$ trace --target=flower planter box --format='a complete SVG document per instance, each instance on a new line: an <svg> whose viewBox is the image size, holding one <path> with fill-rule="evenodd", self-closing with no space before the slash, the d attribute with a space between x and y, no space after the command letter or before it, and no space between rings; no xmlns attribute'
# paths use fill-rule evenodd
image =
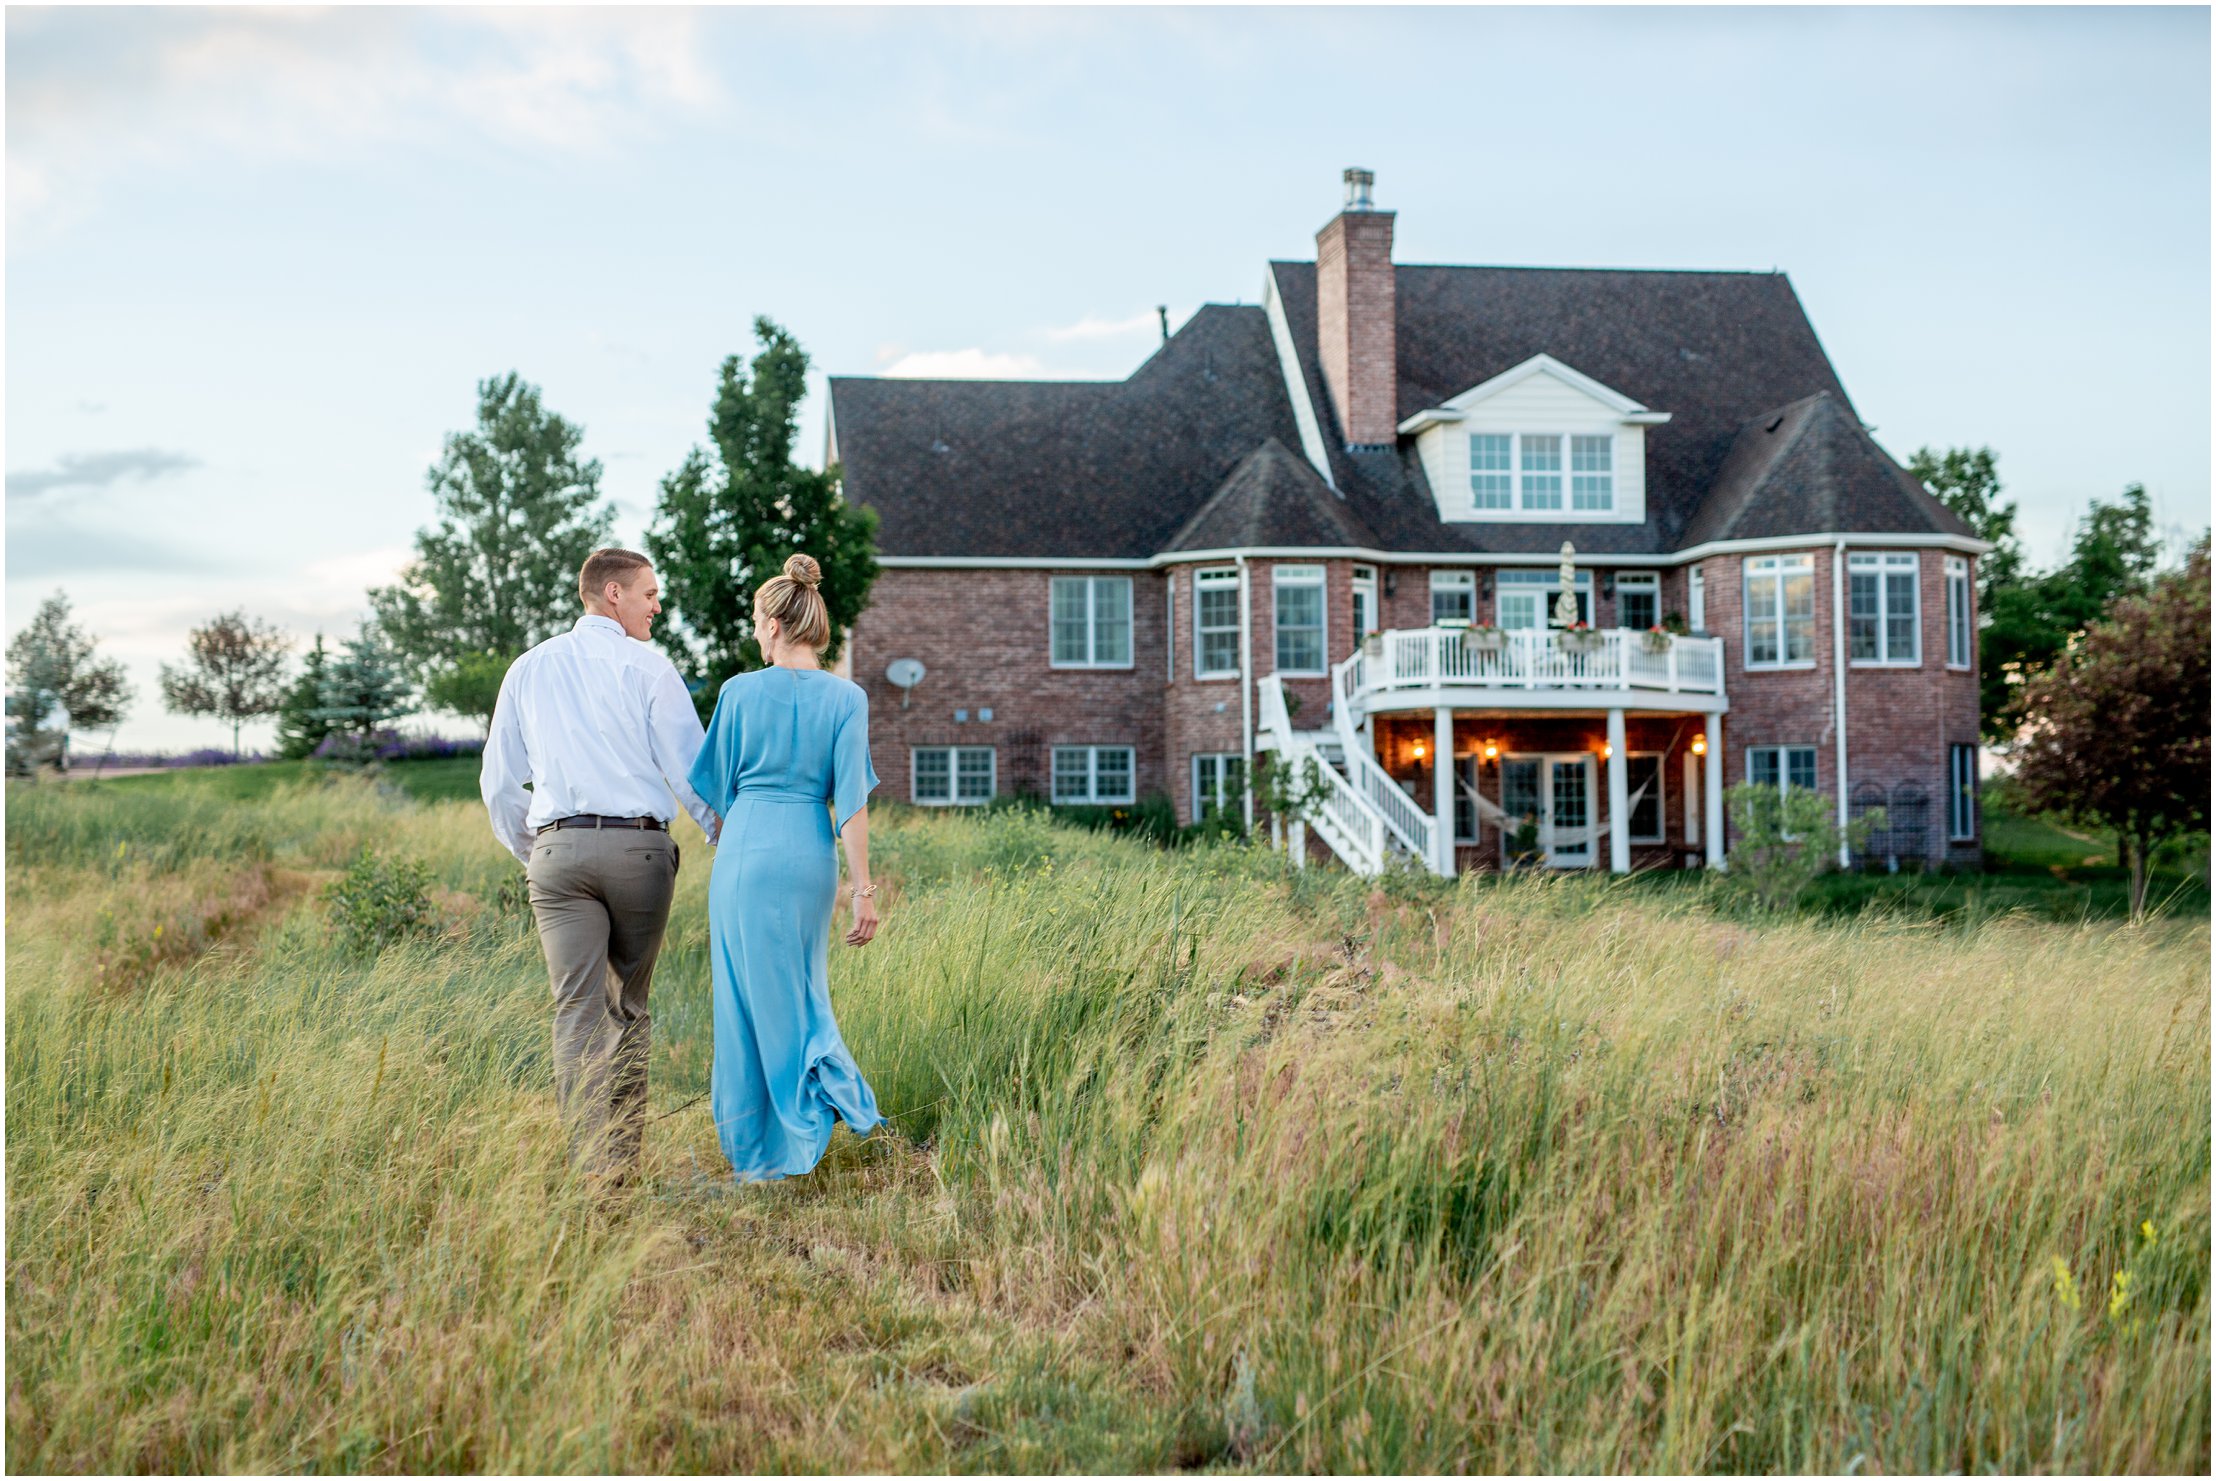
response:
<svg viewBox="0 0 2216 1481"><path fill-rule="evenodd" d="M1666 654L1674 641L1674 636L1665 630L1653 629L1642 634L1642 645L1645 652L1656 655Z"/></svg>
<svg viewBox="0 0 2216 1481"><path fill-rule="evenodd" d="M1489 653L1500 651L1506 644L1506 633L1499 628L1470 628L1463 631L1461 640L1464 651Z"/></svg>
<svg viewBox="0 0 2216 1481"><path fill-rule="evenodd" d="M1382 633L1372 632L1365 635L1362 641L1362 653L1367 658L1375 659L1383 657L1384 647Z"/></svg>
<svg viewBox="0 0 2216 1481"><path fill-rule="evenodd" d="M1572 628L1563 630L1560 634L1560 644L1565 652L1587 654L1599 651L1605 644L1605 635L1598 630Z"/></svg>

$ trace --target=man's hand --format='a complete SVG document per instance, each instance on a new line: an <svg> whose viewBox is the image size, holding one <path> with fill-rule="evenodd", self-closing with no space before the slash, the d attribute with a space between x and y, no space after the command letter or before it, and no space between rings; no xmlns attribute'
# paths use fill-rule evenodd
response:
<svg viewBox="0 0 2216 1481"><path fill-rule="evenodd" d="M851 897L855 922L844 938L846 944L853 946L866 945L875 935L880 923L873 897L869 896Z"/></svg>

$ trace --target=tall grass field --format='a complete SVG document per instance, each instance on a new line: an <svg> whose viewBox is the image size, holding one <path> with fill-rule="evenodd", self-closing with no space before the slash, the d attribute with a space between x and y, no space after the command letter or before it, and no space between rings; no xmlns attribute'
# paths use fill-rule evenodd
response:
<svg viewBox="0 0 2216 1481"><path fill-rule="evenodd" d="M475 807L302 778L246 798L182 777L161 788L78 783L8 793L6 888L6 1456L11 1471L2207 1471L2210 1466L2210 941L2206 918L2061 922L2018 914L1749 920L1704 892L1570 878L1377 885L1238 846L1169 852L1023 815L872 814L885 929L866 949L831 948L833 1003L894 1130L839 1139L814 1175L767 1187L733 1187L702 1101L710 1066L705 841L686 830L677 907L653 992L655 1055L645 1186L603 1202L568 1177L549 1081L550 989L509 859ZM379 950L348 946L325 890L369 850L429 871L429 926Z"/></svg>

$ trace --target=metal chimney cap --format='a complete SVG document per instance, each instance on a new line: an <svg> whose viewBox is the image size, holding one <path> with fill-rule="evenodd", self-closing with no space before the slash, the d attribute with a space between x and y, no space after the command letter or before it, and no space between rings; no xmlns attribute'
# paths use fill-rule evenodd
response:
<svg viewBox="0 0 2216 1481"><path fill-rule="evenodd" d="M1375 176L1373 171L1357 167L1349 167L1342 172L1345 189L1345 210L1367 212L1375 209L1372 194Z"/></svg>

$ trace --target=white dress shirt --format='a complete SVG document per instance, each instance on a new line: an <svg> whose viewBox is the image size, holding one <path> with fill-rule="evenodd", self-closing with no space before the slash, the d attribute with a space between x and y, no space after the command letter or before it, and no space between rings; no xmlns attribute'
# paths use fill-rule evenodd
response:
<svg viewBox="0 0 2216 1481"><path fill-rule="evenodd" d="M680 802L714 842L721 821L686 781L705 735L691 698L672 661L647 643L631 639L614 618L588 613L569 632L550 637L516 660L502 680L483 756L480 788L496 838L527 864L536 829L561 817L584 814L671 820Z"/></svg>

